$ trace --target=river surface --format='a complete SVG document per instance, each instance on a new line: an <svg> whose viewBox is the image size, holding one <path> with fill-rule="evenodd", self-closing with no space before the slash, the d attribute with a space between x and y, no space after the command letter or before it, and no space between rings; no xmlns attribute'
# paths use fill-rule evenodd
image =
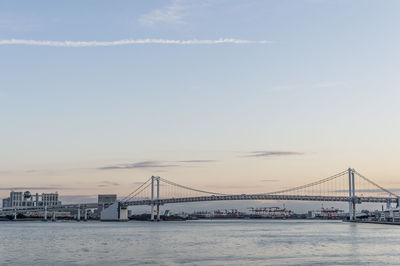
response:
<svg viewBox="0 0 400 266"><path fill-rule="evenodd" d="M400 226L372 224L357 224L334 221L280 220L199 220L201 221L168 222L69 222L0 222L0 265L205 265L371 265L400 264Z"/></svg>

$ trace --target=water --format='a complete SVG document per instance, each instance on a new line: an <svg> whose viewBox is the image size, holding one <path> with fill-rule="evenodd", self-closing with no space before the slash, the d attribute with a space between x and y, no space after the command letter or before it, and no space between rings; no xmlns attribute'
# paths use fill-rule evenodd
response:
<svg viewBox="0 0 400 266"><path fill-rule="evenodd" d="M369 224L354 224L335 221L273 220L202 220L198 221L152 223L148 222L55 222L0 222L0 265L151 265L155 264L166 265L312 265L369 265L400 264L400 226Z"/></svg>

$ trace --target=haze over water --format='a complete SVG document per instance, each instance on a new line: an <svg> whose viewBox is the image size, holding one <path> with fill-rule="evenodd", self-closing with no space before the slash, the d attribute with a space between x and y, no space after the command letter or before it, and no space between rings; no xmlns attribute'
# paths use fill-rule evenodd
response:
<svg viewBox="0 0 400 266"><path fill-rule="evenodd" d="M202 220L198 221L152 223L148 222L105 223L95 222L2 222L0 229L0 265L145 265L241 265L245 264L264 265L391 265L399 263L400 241L400 227L395 226L345 223L337 221L271 220Z"/></svg>

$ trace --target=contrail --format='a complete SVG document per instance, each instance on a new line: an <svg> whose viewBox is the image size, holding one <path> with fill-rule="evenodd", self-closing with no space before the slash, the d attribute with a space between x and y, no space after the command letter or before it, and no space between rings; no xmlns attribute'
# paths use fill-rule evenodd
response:
<svg viewBox="0 0 400 266"><path fill-rule="evenodd" d="M128 45L151 44L157 44L180 45L204 45L227 44L268 44L273 42L271 41L262 40L260 41L256 41L239 39L227 38L220 38L213 40L201 40L197 39L185 40L155 39L131 39L111 41L62 41L40 40L11 39L0 40L0 45L22 45L41 46L64 47L96 47L117 46Z"/></svg>

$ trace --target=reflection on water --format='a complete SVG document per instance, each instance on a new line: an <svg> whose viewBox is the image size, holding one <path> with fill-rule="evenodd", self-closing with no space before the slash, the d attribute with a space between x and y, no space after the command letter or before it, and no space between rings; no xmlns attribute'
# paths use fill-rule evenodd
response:
<svg viewBox="0 0 400 266"><path fill-rule="evenodd" d="M201 221L171 222L152 223L148 222L103 223L99 222L0 222L0 265L139 265L148 264L175 265L179 264L194 265L241 265L245 264L268 265L356 265L367 265L400 264L400 226L343 223L336 221L313 221L291 220L280 221L264 220L205 220Z"/></svg>

